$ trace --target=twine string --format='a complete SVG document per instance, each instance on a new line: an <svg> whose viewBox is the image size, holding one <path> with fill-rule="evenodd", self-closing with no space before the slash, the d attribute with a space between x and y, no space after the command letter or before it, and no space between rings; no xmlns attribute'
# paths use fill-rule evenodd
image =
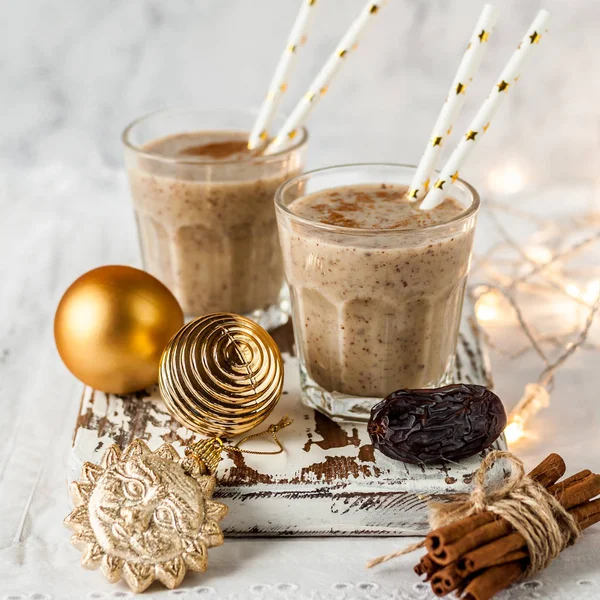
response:
<svg viewBox="0 0 600 600"><path fill-rule="evenodd" d="M516 531L522 535L526 542L530 558L528 567L524 574L526 576L545 568L559 555L562 550L576 541L581 531L575 520L546 489L526 475L523 462L512 453L504 451L493 451L485 457L476 475L475 486L467 501L458 503L430 505L430 524L433 530L463 518L486 511L493 512L510 523ZM497 486L486 486L486 475L498 459L506 459L511 467L511 475ZM422 541L390 554L379 557L367 563L367 569L424 547L426 542Z"/></svg>

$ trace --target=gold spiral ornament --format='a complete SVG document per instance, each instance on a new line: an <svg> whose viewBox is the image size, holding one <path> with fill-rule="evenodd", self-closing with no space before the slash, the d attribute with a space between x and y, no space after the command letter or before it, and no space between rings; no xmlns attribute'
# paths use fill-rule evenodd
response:
<svg viewBox="0 0 600 600"><path fill-rule="evenodd" d="M264 420L278 403L283 387L283 362L278 348L272 337L259 325L247 318L232 313L212 313L191 321L176 333L165 348L160 362L159 379L160 391L170 413L180 422L193 431L209 435L232 437L248 431Z"/></svg>

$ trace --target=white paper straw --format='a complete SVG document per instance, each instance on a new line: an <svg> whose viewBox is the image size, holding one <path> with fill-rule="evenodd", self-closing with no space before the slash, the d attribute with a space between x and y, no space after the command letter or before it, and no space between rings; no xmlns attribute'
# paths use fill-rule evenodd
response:
<svg viewBox="0 0 600 600"><path fill-rule="evenodd" d="M471 123L467 131L451 155L433 187L427 194L420 207L424 209L431 209L440 204L448 192L449 182L454 182L459 176L459 169L463 166L482 136L486 133L492 119L501 104L507 95L510 87L518 80L525 62L530 55L533 47L539 43L543 32L547 31L546 27L550 14L545 10L541 10L502 72L498 80Z"/></svg>
<svg viewBox="0 0 600 600"><path fill-rule="evenodd" d="M379 11L381 7L385 4L385 0L376 2L369 1L344 35L331 55L310 85L308 90L294 109L274 139L265 150L265 154L271 154L279 151L287 144L289 140L294 138L298 130L302 125L310 112L325 94L332 79L352 51L356 49L358 41L366 26Z"/></svg>
<svg viewBox="0 0 600 600"><path fill-rule="evenodd" d="M497 15L497 9L492 5L486 4L471 35L469 43L457 70L446 98L430 136L427 146L422 156L408 192L410 199L422 199L429 189L431 176L434 170L445 139L450 135L453 126L463 106L467 89L477 71L488 45L488 40L495 26Z"/></svg>
<svg viewBox="0 0 600 600"><path fill-rule="evenodd" d="M287 89L290 75L294 67L299 48L306 42L306 35L315 14L317 0L302 0L301 7L288 37L285 50L281 56L270 83L268 92L249 136L248 147L252 149L259 147L268 139L268 130L284 93Z"/></svg>

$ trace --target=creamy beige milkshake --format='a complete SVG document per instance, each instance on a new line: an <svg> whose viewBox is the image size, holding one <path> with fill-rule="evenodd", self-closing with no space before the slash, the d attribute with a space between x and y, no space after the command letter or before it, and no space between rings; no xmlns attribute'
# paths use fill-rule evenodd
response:
<svg viewBox="0 0 600 600"><path fill-rule="evenodd" d="M381 398L400 388L419 388L438 385L445 380L453 362L472 245L474 213L462 202L451 196L432 211L423 211L406 197L407 185L397 182L355 184L322 189L305 195L304 188L311 185L306 179L288 199L285 208L278 205L279 229L286 276L290 287L298 347L308 386L318 386L326 392L344 396Z"/></svg>
<svg viewBox="0 0 600 600"><path fill-rule="evenodd" d="M163 281L174 292L188 318L211 312L225 311L259 317L277 306L284 277L273 206L274 192L284 181L302 171L303 155L297 148L268 158L247 150L248 131L228 129L224 130L189 130L156 137L143 142L133 151L126 152L127 168L136 215L145 269ZM270 326L280 324L276 320L260 324Z"/></svg>

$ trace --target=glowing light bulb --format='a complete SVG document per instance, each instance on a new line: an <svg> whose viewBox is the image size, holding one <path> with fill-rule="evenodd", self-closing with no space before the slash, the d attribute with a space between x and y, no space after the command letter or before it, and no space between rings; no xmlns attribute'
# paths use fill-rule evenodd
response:
<svg viewBox="0 0 600 600"><path fill-rule="evenodd" d="M552 251L548 248L543 246L531 246L525 249L526 256L533 262L536 264L545 264L551 261L553 257Z"/></svg>
<svg viewBox="0 0 600 600"><path fill-rule="evenodd" d="M513 444L519 441L524 435L524 428L523 424L521 420L515 420L507 425L504 431L505 436L508 444Z"/></svg>
<svg viewBox="0 0 600 600"><path fill-rule="evenodd" d="M496 291L484 291L479 297L475 306L475 311L477 318L481 321L491 321L500 318L501 314L500 308L501 304L501 297Z"/></svg>
<svg viewBox="0 0 600 600"><path fill-rule="evenodd" d="M525 178L520 168L515 165L509 164L491 171L488 179L488 184L491 190L495 192L507 194L513 194L523 189L525 185Z"/></svg>
<svg viewBox="0 0 600 600"><path fill-rule="evenodd" d="M598 297L600 293L600 280L595 280L588 283L582 297L584 301L590 304L594 303Z"/></svg>
<svg viewBox="0 0 600 600"><path fill-rule="evenodd" d="M478 303L476 309L476 315L479 321L491 321L497 318L498 314L497 311L494 307L487 304L482 304Z"/></svg>
<svg viewBox="0 0 600 600"><path fill-rule="evenodd" d="M567 285L565 289L566 289L567 294L575 298L577 298L580 296L581 292L580 288L576 285L571 283Z"/></svg>
<svg viewBox="0 0 600 600"><path fill-rule="evenodd" d="M509 444L518 442L522 438L527 436L525 428L527 422L537 414L540 410L549 406L550 400L550 396L546 387L537 383L528 383L525 387L524 394L511 412L508 417L508 423L504 431L505 436Z"/></svg>

